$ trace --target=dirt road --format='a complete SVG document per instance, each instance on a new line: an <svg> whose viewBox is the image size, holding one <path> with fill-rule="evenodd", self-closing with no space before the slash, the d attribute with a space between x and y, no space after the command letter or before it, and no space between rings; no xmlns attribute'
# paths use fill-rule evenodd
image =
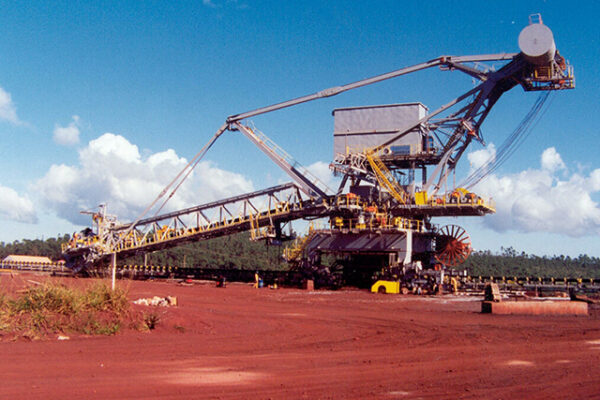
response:
<svg viewBox="0 0 600 400"><path fill-rule="evenodd" d="M376 294L355 290L309 292L292 289L254 289L246 285L231 284L223 290L209 284L184 286L163 282L119 282L129 288L131 298L176 295L180 305L176 308L162 309L158 328L148 333L130 331L111 337L74 337L67 341L0 342L0 399L174 399L197 398L220 399L415 399L465 398L480 399L533 399L600 398L600 318L595 311L588 317L501 316L479 314L480 303L468 297L421 297Z"/></svg>

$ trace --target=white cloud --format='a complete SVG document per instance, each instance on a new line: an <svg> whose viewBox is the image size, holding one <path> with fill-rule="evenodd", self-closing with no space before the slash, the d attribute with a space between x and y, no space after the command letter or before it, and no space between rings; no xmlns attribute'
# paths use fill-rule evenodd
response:
<svg viewBox="0 0 600 400"><path fill-rule="evenodd" d="M80 127L79 117L77 115L73 115L71 123L65 127L60 126L56 124L53 133L53 138L56 143L62 145L71 146L79 143Z"/></svg>
<svg viewBox="0 0 600 400"><path fill-rule="evenodd" d="M472 152L467 155L468 161L469 159L471 169L474 170L481 167L487 163L491 162L495 159L496 155L496 149L494 144L490 143L487 147L483 148L483 149Z"/></svg>
<svg viewBox="0 0 600 400"><path fill-rule="evenodd" d="M16 108L12 100L10 93L6 92L3 88L0 87L0 120L4 120L10 122L14 124L22 124L18 117L16 112Z"/></svg>
<svg viewBox="0 0 600 400"><path fill-rule="evenodd" d="M187 163L185 159L180 157L171 149L144 157L140 155L139 148L120 135L107 133L92 141L79 152L79 166L53 165L42 179L37 182L36 190L40 193L43 204L54 211L59 216L73 223L83 225L89 224L88 218L79 214L79 210L94 209L101 203L107 203L109 213L118 215L121 220L131 220L138 216L156 197ZM213 162L205 161L199 164L194 171L169 202L163 211L175 210L251 191L253 187L252 183L241 175L220 169Z"/></svg>
<svg viewBox="0 0 600 400"><path fill-rule="evenodd" d="M558 170L565 169L566 167L561 157L553 146L545 150L542 154L541 159L541 165L543 169L553 172Z"/></svg>
<svg viewBox="0 0 600 400"><path fill-rule="evenodd" d="M331 190L335 191L340 180L335 178L330 168L329 169L329 164L321 161L318 161L305 168L318 179L318 180L327 186Z"/></svg>
<svg viewBox="0 0 600 400"><path fill-rule="evenodd" d="M498 231L513 230L523 232L549 232L563 234L575 237L600 234L600 206L591 197L600 190L600 169L594 169L587 178L579 173L568 174L567 168L555 148L548 148L542 153L540 169L529 169L519 173L502 176L492 174L476 186L473 191L485 197L491 196L496 204L497 213L484 219L485 224ZM556 175L560 171L564 171L562 177Z"/></svg>
<svg viewBox="0 0 600 400"><path fill-rule="evenodd" d="M590 190L596 192L600 191L600 169L595 169L590 175L589 180Z"/></svg>
<svg viewBox="0 0 600 400"><path fill-rule="evenodd" d="M29 198L21 196L13 189L8 187L0 186L0 218L19 222L32 223L37 223L38 221L37 215L32 202Z"/></svg>

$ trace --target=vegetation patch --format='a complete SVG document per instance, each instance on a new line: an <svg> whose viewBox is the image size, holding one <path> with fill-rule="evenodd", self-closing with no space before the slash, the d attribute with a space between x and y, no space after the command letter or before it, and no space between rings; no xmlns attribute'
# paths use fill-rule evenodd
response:
<svg viewBox="0 0 600 400"><path fill-rule="evenodd" d="M150 254L146 257L148 265L187 267L210 269L246 270L252 273L257 270L288 270L287 264L281 260L281 246L267 246L262 242L249 240L250 233L247 232L184 245ZM573 258L567 255L539 256L519 251L511 247L501 247L499 253L486 250L473 252L465 262L456 268L460 270L466 269L471 276L525 276L581 278L600 278L600 257L583 254ZM56 238L15 241L11 243L0 242L0 260L11 254L46 256L58 261L61 257L61 244L69 241L71 237L67 234ZM143 256L132 256L118 261L123 264L144 265Z"/></svg>
<svg viewBox="0 0 600 400"><path fill-rule="evenodd" d="M531 276L535 277L600 278L600 257L592 257L582 254L576 257L572 257L563 255L547 256L542 257L517 251L511 247L501 247L500 253L493 253L489 251L477 251L472 253L464 264L460 265L457 269L466 269L471 276L514 276L518 277Z"/></svg>
<svg viewBox="0 0 600 400"><path fill-rule="evenodd" d="M160 320L160 316L158 312L155 310L148 312L142 314L143 322L146 329L151 330L155 329L158 324Z"/></svg>
<svg viewBox="0 0 600 400"><path fill-rule="evenodd" d="M13 339L22 338L35 340L59 334L112 335L117 333L124 327L140 327L141 317L132 311L125 290L117 288L113 291L109 286L101 282L95 283L84 289L71 288L60 284L48 282L22 290L16 295L11 297L0 292L0 337Z"/></svg>

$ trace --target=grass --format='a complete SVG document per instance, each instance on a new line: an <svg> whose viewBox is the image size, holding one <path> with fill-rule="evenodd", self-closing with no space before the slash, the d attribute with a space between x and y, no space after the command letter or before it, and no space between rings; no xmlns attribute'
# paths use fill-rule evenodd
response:
<svg viewBox="0 0 600 400"><path fill-rule="evenodd" d="M160 320L160 316L158 312L154 310L155 311L147 312L149 313L144 313L142 317L143 321L144 324L147 330L151 330L155 329L158 324Z"/></svg>
<svg viewBox="0 0 600 400"><path fill-rule="evenodd" d="M125 289L117 288L113 291L107 284L100 282L83 289L72 288L54 283L46 283L26 289L19 294L12 298L0 292L0 335L13 338L41 339L50 335L59 334L113 335L119 332L123 326L139 327L145 325L145 321L137 321L140 317L132 312ZM154 321L153 327L159 321Z"/></svg>

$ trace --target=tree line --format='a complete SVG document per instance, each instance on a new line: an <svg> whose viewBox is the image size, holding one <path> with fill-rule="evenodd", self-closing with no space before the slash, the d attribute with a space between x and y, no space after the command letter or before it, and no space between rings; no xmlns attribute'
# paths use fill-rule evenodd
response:
<svg viewBox="0 0 600 400"><path fill-rule="evenodd" d="M545 256L530 255L524 252L519 252L511 247L506 248L502 247L499 253L493 253L489 250L473 252L465 262L459 268L464 268L473 276L539 277L572 278L600 278L600 258L581 254L577 258L563 255Z"/></svg>
<svg viewBox="0 0 600 400"><path fill-rule="evenodd" d="M223 268L253 270L285 270L289 267L281 257L283 246L268 245L263 241L250 241L248 232L184 245L148 254L146 261L148 265L211 268ZM487 250L473 252L470 256L458 269L466 269L471 276L494 276L521 277L525 276L538 277L600 278L600 258L582 254L576 257L560 255L548 256L540 256L519 252L512 247L502 248L498 253ZM46 256L55 261L62 259L61 244L70 241L70 235L66 234L55 238L14 241L10 243L0 242L0 260L11 254ZM118 260L119 264L143 265L144 261L143 255Z"/></svg>
<svg viewBox="0 0 600 400"><path fill-rule="evenodd" d="M50 258L54 261L58 261L62 258L61 243L67 243L71 238L69 234L66 234L55 238L28 240L30 239L17 240L11 243L0 242L0 260L2 260L9 255L20 255L43 256Z"/></svg>
<svg viewBox="0 0 600 400"><path fill-rule="evenodd" d="M261 270L280 270L288 268L281 256L283 247L268 245L263 241L251 241L248 232L184 245L147 254L146 259L147 265L212 268L227 268ZM62 259L61 244L69 242L72 237L68 234L56 238L40 239L31 240L27 239L19 240L9 243L0 242L0 260L11 254L18 255L47 256L54 261ZM144 257L141 255L117 260L119 264L138 265L144 265Z"/></svg>

